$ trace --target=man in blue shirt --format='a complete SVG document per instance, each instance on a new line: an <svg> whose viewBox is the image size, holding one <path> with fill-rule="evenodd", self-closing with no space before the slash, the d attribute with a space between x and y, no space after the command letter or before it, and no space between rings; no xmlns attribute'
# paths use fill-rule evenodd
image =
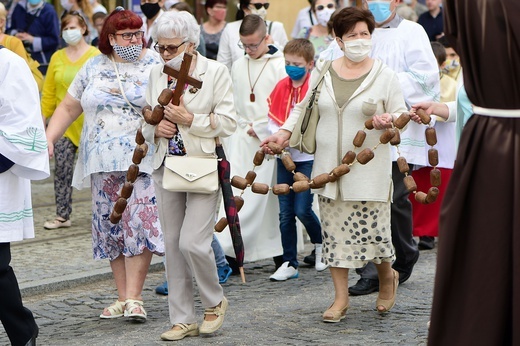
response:
<svg viewBox="0 0 520 346"><path fill-rule="evenodd" d="M419 16L418 23L423 26L429 38L430 42L435 41L444 35L443 30L443 12L441 6L441 0L426 0L426 4L428 11Z"/></svg>

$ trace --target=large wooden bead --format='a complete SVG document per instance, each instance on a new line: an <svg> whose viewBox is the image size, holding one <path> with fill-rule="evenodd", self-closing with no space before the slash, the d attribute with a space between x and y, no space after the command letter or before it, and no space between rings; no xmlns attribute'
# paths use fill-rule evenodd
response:
<svg viewBox="0 0 520 346"><path fill-rule="evenodd" d="M290 190L290 186L287 184L277 184L273 186L272 190L275 195L284 195L289 194Z"/></svg>
<svg viewBox="0 0 520 346"><path fill-rule="evenodd" d="M159 105L156 105L153 110L151 116L150 121L147 122L152 125L156 125L160 123L161 119L162 121L164 117L164 110L163 106Z"/></svg>
<svg viewBox="0 0 520 346"><path fill-rule="evenodd" d="M358 131L355 137L354 136L353 145L356 147L361 147L363 144L366 138L366 134L365 131L361 130L358 130Z"/></svg>
<svg viewBox="0 0 520 346"><path fill-rule="evenodd" d="M140 147L142 149L143 153L143 158L146 157L148 150L148 144L146 143L144 143L137 146Z"/></svg>
<svg viewBox="0 0 520 346"><path fill-rule="evenodd" d="M157 124L153 124L153 120L152 116L153 112L151 107L148 105L143 108L142 112L145 122L152 125L156 125Z"/></svg>
<svg viewBox="0 0 520 346"><path fill-rule="evenodd" d="M426 201L428 203L433 203L437 200L438 194L439 196L440 190L436 187L430 187L427 194Z"/></svg>
<svg viewBox="0 0 520 346"><path fill-rule="evenodd" d="M126 176L126 180L131 183L135 182L139 173L139 168L136 164L132 164L129 168Z"/></svg>
<svg viewBox="0 0 520 346"><path fill-rule="evenodd" d="M133 185L131 182L127 181L123 184L123 186L121 192L121 197L126 199L130 198L131 195L133 191Z"/></svg>
<svg viewBox="0 0 520 346"><path fill-rule="evenodd" d="M253 183L251 187L252 191L255 193L260 194L264 194L264 195L268 193L270 188L269 189L269 185L262 183Z"/></svg>
<svg viewBox="0 0 520 346"><path fill-rule="evenodd" d="M394 122L394 126L399 129L403 129L408 123L411 119L410 114L407 112L403 112Z"/></svg>
<svg viewBox="0 0 520 346"><path fill-rule="evenodd" d="M304 174L300 172L296 172L293 177L293 180L296 181L309 181L309 178Z"/></svg>
<svg viewBox="0 0 520 346"><path fill-rule="evenodd" d="M374 153L370 148L366 148L359 153L358 153L357 157L357 161L361 164L363 165L367 163L374 158Z"/></svg>
<svg viewBox="0 0 520 346"><path fill-rule="evenodd" d="M441 182L441 172L439 169L435 168L433 168L430 172L430 182L432 186L436 187L440 186Z"/></svg>
<svg viewBox="0 0 520 346"><path fill-rule="evenodd" d="M253 160L253 164L256 166L260 166L262 164L265 157L265 152L261 149L256 152Z"/></svg>
<svg viewBox="0 0 520 346"><path fill-rule="evenodd" d="M432 148L428 150L428 160L430 165L434 167L438 165L439 161L438 155L438 151L434 148Z"/></svg>
<svg viewBox="0 0 520 346"><path fill-rule="evenodd" d="M380 138L380 142L383 144L387 144L395 135L395 130L391 128L387 128L381 135Z"/></svg>
<svg viewBox="0 0 520 346"><path fill-rule="evenodd" d="M292 159L291 155L288 153L284 153L281 159L283 164L287 171L292 172L296 169L296 166Z"/></svg>
<svg viewBox="0 0 520 346"><path fill-rule="evenodd" d="M417 186L414 179L411 175L407 175L404 179L404 182L405 186L409 192L412 192L417 190Z"/></svg>
<svg viewBox="0 0 520 346"><path fill-rule="evenodd" d="M370 130L374 129L373 123L373 119L371 118L370 118L365 121L364 125L366 129Z"/></svg>
<svg viewBox="0 0 520 346"><path fill-rule="evenodd" d="M135 139L135 142L139 145L141 145L145 143L145 139L142 133L142 131L140 127L137 131Z"/></svg>
<svg viewBox="0 0 520 346"><path fill-rule="evenodd" d="M256 172L252 171L248 171L248 173L246 175L245 180L246 180L248 185L254 184L253 183L257 175Z"/></svg>
<svg viewBox="0 0 520 346"><path fill-rule="evenodd" d="M118 213L113 210L109 218L111 223L114 224L118 224L122 217L122 214Z"/></svg>
<svg viewBox="0 0 520 346"><path fill-rule="evenodd" d="M143 148L140 146L136 146L133 153L132 162L137 165L141 163L142 159L143 158L144 158L145 153Z"/></svg>
<svg viewBox="0 0 520 346"><path fill-rule="evenodd" d="M116 202L114 205L114 211L119 214L122 214L126 208L127 204L127 200L124 198L120 197Z"/></svg>
<svg viewBox="0 0 520 346"><path fill-rule="evenodd" d="M423 204L428 204L427 199L427 194L421 191L419 191L415 193L415 200L420 203Z"/></svg>
<svg viewBox="0 0 520 346"><path fill-rule="evenodd" d="M269 142L267 145L268 148L275 154L281 154L284 148L284 147L274 142Z"/></svg>
<svg viewBox="0 0 520 346"><path fill-rule="evenodd" d="M425 124L429 124L431 120L431 116L426 113L427 112L422 109L418 109L416 112L416 113L420 118L422 123Z"/></svg>
<svg viewBox="0 0 520 346"><path fill-rule="evenodd" d="M356 158L356 154L354 151L350 151L350 149L344 156L342 160L343 165L344 164L348 164L349 165L353 163Z"/></svg>
<svg viewBox="0 0 520 346"><path fill-rule="evenodd" d="M244 199L242 197L238 196L234 196L235 203L236 209L237 207L237 212L239 212L243 206L244 204Z"/></svg>
<svg viewBox="0 0 520 346"><path fill-rule="evenodd" d="M437 144L437 139L436 132L435 128L431 127L428 127L425 131L426 143L427 141L428 145L433 146L436 144Z"/></svg>
<svg viewBox="0 0 520 346"><path fill-rule="evenodd" d="M332 174L337 177L343 176L344 175L350 172L350 167L346 164L341 164L332 170L331 174Z"/></svg>
<svg viewBox="0 0 520 346"><path fill-rule="evenodd" d="M214 229L215 231L219 233L221 232L227 227L228 223L227 219L224 217L223 217L215 224Z"/></svg>
<svg viewBox="0 0 520 346"><path fill-rule="evenodd" d="M323 173L313 178L313 183L317 186L323 186L329 182L329 174L327 173Z"/></svg>
<svg viewBox="0 0 520 346"><path fill-rule="evenodd" d="M309 190L310 189L310 185L309 182L305 181L297 181L299 182L295 182L292 186L293 191L297 193Z"/></svg>
<svg viewBox="0 0 520 346"><path fill-rule="evenodd" d="M395 133L394 137L390 140L390 144L394 146L396 146L400 144L401 142L400 131L396 130Z"/></svg>
<svg viewBox="0 0 520 346"><path fill-rule="evenodd" d="M157 100L160 105L165 106L170 102L173 96L173 92L171 89L167 88L166 88L162 90Z"/></svg>
<svg viewBox="0 0 520 346"><path fill-rule="evenodd" d="M397 160L397 164L399 169L401 173L408 173L410 169L409 170L409 166L405 158L401 156Z"/></svg>
<svg viewBox="0 0 520 346"><path fill-rule="evenodd" d="M231 180L231 185L236 188L242 190L246 189L246 188L248 185L248 183L246 179L238 176L233 176Z"/></svg>

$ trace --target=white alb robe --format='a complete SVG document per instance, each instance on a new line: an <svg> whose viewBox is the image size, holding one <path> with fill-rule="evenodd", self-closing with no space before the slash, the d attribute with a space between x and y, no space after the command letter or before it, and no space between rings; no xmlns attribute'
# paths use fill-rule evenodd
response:
<svg viewBox="0 0 520 346"><path fill-rule="evenodd" d="M30 180L46 179L49 175L49 166L47 142L41 112L38 88L27 64L24 60L6 48L1 48L0 56L0 153L14 163L10 169L0 174L0 242L5 243L34 237L34 230Z"/></svg>
<svg viewBox="0 0 520 346"><path fill-rule="evenodd" d="M257 60L253 60L247 55L239 59L233 64L232 77L235 105L237 113L238 125L236 132L229 137L223 139L227 152L227 157L231 164L231 176L245 177L248 171L253 170L253 161L254 155L260 148L260 142L270 135L268 128L268 108L267 99L278 81L285 77L285 61L282 53L278 50L273 54L266 54ZM245 202L239 214L242 236L245 248L245 261L253 261L277 256L283 253L279 228L279 210L277 196L269 192L266 196L253 193L249 187L242 196ZM276 185L276 159L267 156L262 164L254 169L257 174L255 182L268 184L270 186ZM227 256L235 257L231 239L228 228L222 232L216 234ZM250 82L248 76L248 68L252 85L256 80L265 64L264 70L254 88L255 102L250 102ZM251 137L246 133L251 126L259 138ZM233 188L234 196L240 195L241 191ZM223 208L220 209L220 216L224 216Z"/></svg>

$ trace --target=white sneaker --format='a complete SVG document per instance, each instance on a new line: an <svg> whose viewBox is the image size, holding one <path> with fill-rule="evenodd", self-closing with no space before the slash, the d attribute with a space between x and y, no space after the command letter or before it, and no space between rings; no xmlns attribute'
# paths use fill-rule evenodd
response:
<svg viewBox="0 0 520 346"><path fill-rule="evenodd" d="M284 281L288 279L298 278L299 274L298 275L298 270L291 266L289 266L289 261L285 262L278 268L274 274L268 278L272 281Z"/></svg>
<svg viewBox="0 0 520 346"><path fill-rule="evenodd" d="M44 228L47 229L51 229L66 228L71 227L71 220L64 220L60 218L56 217L54 220L50 221L46 221L44 224Z"/></svg>
<svg viewBox="0 0 520 346"><path fill-rule="evenodd" d="M324 264L322 261L322 244L315 244L315 267L316 271L320 272L328 268L328 265Z"/></svg>

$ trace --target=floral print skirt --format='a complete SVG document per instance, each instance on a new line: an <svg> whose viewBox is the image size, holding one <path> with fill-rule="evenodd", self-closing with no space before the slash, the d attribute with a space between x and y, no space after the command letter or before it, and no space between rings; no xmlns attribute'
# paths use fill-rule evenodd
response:
<svg viewBox="0 0 520 346"><path fill-rule="evenodd" d="M369 262L377 264L384 262L391 262L395 259L394 250L391 239L390 214L390 202L356 201L339 201L319 196L319 207L322 226L323 262L331 267L350 268L361 268Z"/></svg>
<svg viewBox="0 0 520 346"><path fill-rule="evenodd" d="M134 184L133 193L127 201L127 206L119 223L115 225L111 223L109 218L115 203L119 197L123 185L126 180L126 172L103 172L91 174L92 208L92 221L93 255L94 259L105 259L114 260L123 253L124 257L129 257L142 254L145 248L157 255L164 256L164 240L158 216L158 211L154 185L150 174L140 173Z"/></svg>

